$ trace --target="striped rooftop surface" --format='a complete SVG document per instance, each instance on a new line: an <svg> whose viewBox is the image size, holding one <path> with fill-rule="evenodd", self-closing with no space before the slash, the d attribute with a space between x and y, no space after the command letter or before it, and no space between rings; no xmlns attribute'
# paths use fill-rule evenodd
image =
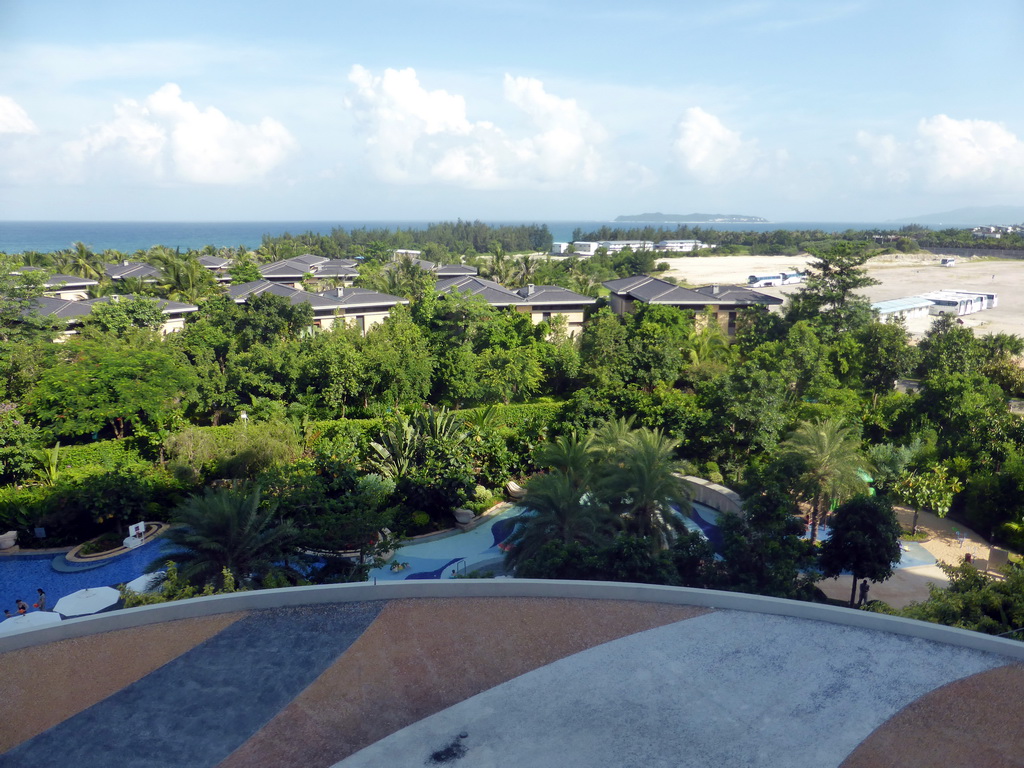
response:
<svg viewBox="0 0 1024 768"><path fill-rule="evenodd" d="M0 638L0 766L389 766L849 766L1019 766L1024 743L1016 701L1024 684L1023 647L1011 641L860 611L728 593L622 584L512 580L452 581L300 588L233 594L109 613Z"/></svg>

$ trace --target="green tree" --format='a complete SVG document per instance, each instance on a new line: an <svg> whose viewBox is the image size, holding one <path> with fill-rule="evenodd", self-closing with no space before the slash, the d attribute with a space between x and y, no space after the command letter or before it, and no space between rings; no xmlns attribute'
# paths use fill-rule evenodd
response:
<svg viewBox="0 0 1024 768"><path fill-rule="evenodd" d="M232 284L239 284L256 281L262 279L262 275L257 265L248 257L238 259L228 270L231 277Z"/></svg>
<svg viewBox="0 0 1024 768"><path fill-rule="evenodd" d="M537 464L551 468L563 474L575 488L589 488L594 477L598 456L598 448L592 435L588 433L581 434L574 431L569 434L560 436L542 446L537 452Z"/></svg>
<svg viewBox="0 0 1024 768"><path fill-rule="evenodd" d="M841 505L833 514L831 520L831 535L822 544L819 562L826 578L837 577L846 570L852 572L850 607L855 607L858 580L865 578L877 583L889 578L892 574L894 565L901 559L900 539L901 530L891 505L877 497L857 496Z"/></svg>
<svg viewBox="0 0 1024 768"><path fill-rule="evenodd" d="M873 322L863 327L857 336L861 356L859 370L859 375L865 389L872 393L875 403L880 395L892 390L899 379L910 374L914 369L918 360L916 350L909 342L909 335L903 325L896 323L881 323Z"/></svg>
<svg viewBox="0 0 1024 768"><path fill-rule="evenodd" d="M719 525L723 539L719 587L727 590L794 599L808 599L813 591L813 584L806 574L812 562L811 547L802 537L804 527L796 515L796 504L779 483L752 476L749 490L745 496L743 515L720 514Z"/></svg>
<svg viewBox="0 0 1024 768"><path fill-rule="evenodd" d="M364 390L364 399L367 403L372 397L385 406L420 403L426 400L432 388L432 379L435 363L423 330L413 322L406 307L398 306L393 309L390 317L367 334L363 347L365 369L367 373L367 386Z"/></svg>
<svg viewBox="0 0 1024 768"><path fill-rule="evenodd" d="M949 578L949 583L944 589L929 583L930 596L926 601L910 605L899 614L906 617L995 635L1011 633L1020 640L1021 633L1013 631L1024 627L1024 566L1012 563L1004 569L1004 578L994 578L977 570L974 566L966 563L957 566L939 565Z"/></svg>
<svg viewBox="0 0 1024 768"><path fill-rule="evenodd" d="M677 442L659 430L640 429L633 432L617 450L612 465L603 470L603 479L600 492L615 512L624 518L628 530L647 541L654 551L668 548L678 532L684 527L679 514L689 514L691 495L681 476L681 466L674 456Z"/></svg>
<svg viewBox="0 0 1024 768"><path fill-rule="evenodd" d="M984 350L978 342L971 329L960 324L956 316L949 313L938 315L919 344L920 358L920 371L922 375L947 374L968 374L977 372L984 359Z"/></svg>
<svg viewBox="0 0 1024 768"><path fill-rule="evenodd" d="M588 320L582 331L580 352L582 369L584 378L595 387L621 387L627 377L629 361L628 331L625 322L608 307L603 307Z"/></svg>
<svg viewBox="0 0 1024 768"><path fill-rule="evenodd" d="M243 485L235 489L208 489L200 496L192 496L175 509L172 518L175 524L164 537L182 551L175 554L181 577L200 586L208 584L222 585L226 569L241 587L252 587L276 568L275 564L288 556L297 537L297 531L291 523L276 520L276 503L263 503L260 486ZM149 571L155 571L164 565L162 558L149 565Z"/></svg>
<svg viewBox="0 0 1024 768"><path fill-rule="evenodd" d="M782 445L782 457L796 460L801 468L799 477L797 481L800 493L810 504L811 543L816 542L818 525L822 522L832 500L839 500L867 490L867 484L860 474L867 462L861 450L859 442L848 426L831 419L806 422L799 425L795 431Z"/></svg>
<svg viewBox="0 0 1024 768"><path fill-rule="evenodd" d="M543 372L535 351L532 347L522 346L511 349L489 348L481 353L478 359L478 379L480 383L482 396L485 401L492 402L496 400L507 403L517 400L523 400L536 393L542 382Z"/></svg>
<svg viewBox="0 0 1024 768"><path fill-rule="evenodd" d="M830 331L830 338L841 333L855 331L870 321L872 313L869 301L855 292L878 283L867 275L864 265L871 256L870 245L867 241L852 242L839 240L807 245L807 251L816 258L808 264L809 277L803 289L791 297L786 316L790 321L809 320Z"/></svg>
<svg viewBox="0 0 1024 768"><path fill-rule="evenodd" d="M895 486L896 496L914 509L911 533L917 533L919 511L923 509L943 518L948 514L954 495L962 490L962 485L958 479L950 474L948 469L943 464L934 464L925 470L906 472L900 477Z"/></svg>
<svg viewBox="0 0 1024 768"><path fill-rule="evenodd" d="M89 315L84 321L86 332L97 331L122 337L134 329L146 329L154 331L160 329L164 321L164 316L159 302L152 298L140 296L112 296L109 301L95 304Z"/></svg>
<svg viewBox="0 0 1024 768"><path fill-rule="evenodd" d="M548 542L554 541L564 545L574 544L595 545L609 541L616 528L616 517L605 504L586 488L576 484L575 479L563 472L556 470L547 474L535 476L528 484L522 504L529 510L509 540L506 561L511 567L522 561L534 558Z"/></svg>
<svg viewBox="0 0 1024 768"><path fill-rule="evenodd" d="M268 293L261 293L249 299L244 306L240 315L236 320L235 331L240 347L245 348L257 343L266 345L280 339L294 339L312 325L313 310L311 305L306 302L291 304L287 298Z"/></svg>
<svg viewBox="0 0 1024 768"><path fill-rule="evenodd" d="M133 423L149 419L166 419L181 407L182 397L195 386L195 378L191 369L178 353L156 340L99 341L82 339L64 344L62 362L44 372L27 398L29 410L55 434L77 436L96 432L109 425L118 439L124 438Z"/></svg>

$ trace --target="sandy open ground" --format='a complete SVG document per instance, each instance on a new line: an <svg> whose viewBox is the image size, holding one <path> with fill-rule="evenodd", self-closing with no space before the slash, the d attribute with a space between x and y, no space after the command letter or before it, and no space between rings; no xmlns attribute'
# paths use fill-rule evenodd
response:
<svg viewBox="0 0 1024 768"><path fill-rule="evenodd" d="M997 292L999 305L994 309L963 317L964 324L975 329L976 334L1005 332L1024 336L1024 260L988 259L960 259L954 268L939 267L940 257L927 254L880 256L868 262L869 274L881 283L862 291L872 302L912 296L929 291L944 289ZM671 267L669 275L696 286L714 283L745 284L750 275L804 269L812 257L805 256L747 256L687 257L659 260L668 262ZM783 297L800 289L799 284L785 287L758 289L767 294ZM930 322L922 319L909 325L909 330L916 335L925 332Z"/></svg>

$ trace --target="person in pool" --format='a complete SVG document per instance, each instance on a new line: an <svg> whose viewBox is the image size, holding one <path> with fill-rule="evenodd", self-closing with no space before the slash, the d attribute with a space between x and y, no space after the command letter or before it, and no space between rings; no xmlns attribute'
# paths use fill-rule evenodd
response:
<svg viewBox="0 0 1024 768"><path fill-rule="evenodd" d="M42 588L37 589L38 596L36 604L35 602L35 607L42 611L46 611L47 597L45 592Z"/></svg>
<svg viewBox="0 0 1024 768"><path fill-rule="evenodd" d="M22 615L26 614L28 610L28 605L20 598L16 600L16 605L18 614Z"/></svg>

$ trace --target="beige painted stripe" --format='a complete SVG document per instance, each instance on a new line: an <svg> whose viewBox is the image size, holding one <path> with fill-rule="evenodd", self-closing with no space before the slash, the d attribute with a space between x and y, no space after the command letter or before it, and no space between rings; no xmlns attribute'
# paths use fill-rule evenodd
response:
<svg viewBox="0 0 1024 768"><path fill-rule="evenodd" d="M556 598L464 598L393 600L354 645L270 723L220 765L224 768L299 766L329 766L360 749L408 725L524 673L586 649L630 634L708 613L708 609L686 606Z"/></svg>
<svg viewBox="0 0 1024 768"><path fill-rule="evenodd" d="M187 619L80 637L7 652L0 656L0 753L5 751L99 702L117 691L141 678L214 635L244 616L247 612L236 612L207 617Z"/></svg>
<svg viewBox="0 0 1024 768"><path fill-rule="evenodd" d="M977 768L1018 768L1024 760L1024 730L1020 706L1021 693L1024 689L1024 667L1016 664L990 670L946 685L922 697L902 710L872 733L842 764L842 768Z"/></svg>

